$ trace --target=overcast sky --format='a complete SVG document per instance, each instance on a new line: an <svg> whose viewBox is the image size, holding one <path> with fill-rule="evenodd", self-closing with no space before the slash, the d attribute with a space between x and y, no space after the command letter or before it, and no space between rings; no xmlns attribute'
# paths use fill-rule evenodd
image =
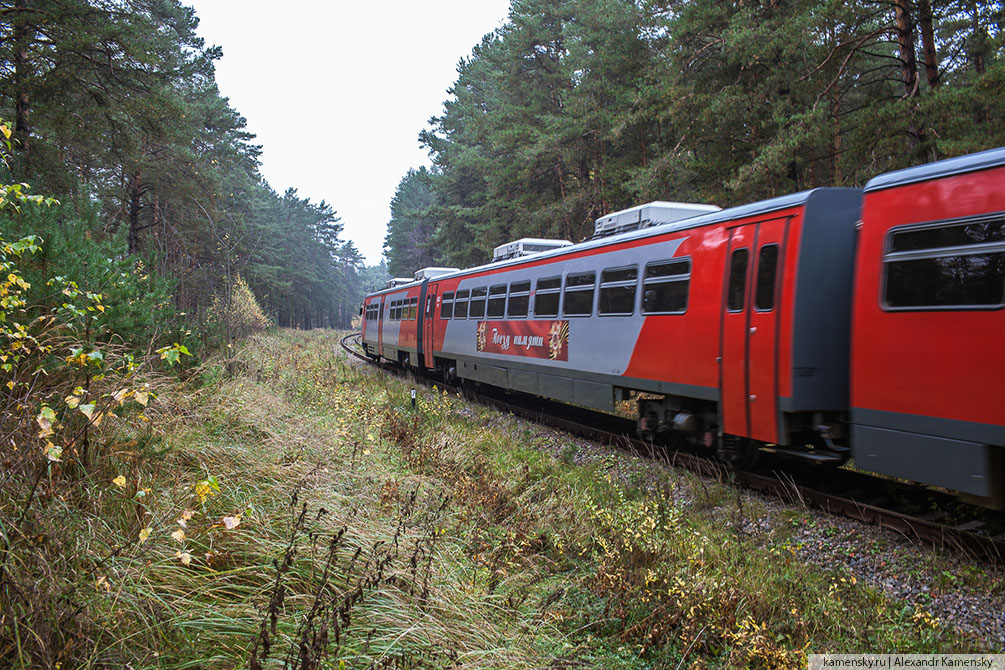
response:
<svg viewBox="0 0 1005 670"><path fill-rule="evenodd" d="M295 186L301 196L333 204L345 225L344 238L353 240L371 265L380 261L391 199L400 180L409 168L430 164L416 138L430 117L440 114L450 86L456 79L456 66L486 34L501 26L508 13L509 0L389 0L374 3L339 0L187 0L200 18L199 33L209 45L221 45L225 54L217 64L217 79L221 92L248 121L248 129L263 147L261 173L278 193Z"/></svg>

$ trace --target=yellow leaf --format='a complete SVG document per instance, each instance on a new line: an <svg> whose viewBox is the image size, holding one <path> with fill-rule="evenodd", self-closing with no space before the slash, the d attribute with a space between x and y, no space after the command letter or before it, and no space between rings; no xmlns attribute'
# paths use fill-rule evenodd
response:
<svg viewBox="0 0 1005 670"><path fill-rule="evenodd" d="M139 536L139 542L144 543L149 537L152 531L151 527L146 527L140 531Z"/></svg>
<svg viewBox="0 0 1005 670"><path fill-rule="evenodd" d="M13 381L9 381L6 385L9 390L13 390L14 386L14 382Z"/></svg>
<svg viewBox="0 0 1005 670"><path fill-rule="evenodd" d="M187 552L182 552L178 551L180 552L176 552L176 556L185 566L189 566L192 560L192 556Z"/></svg>
<svg viewBox="0 0 1005 670"><path fill-rule="evenodd" d="M129 391L125 389L121 389L113 394L112 398L119 404L121 404L129 394Z"/></svg>
<svg viewBox="0 0 1005 670"><path fill-rule="evenodd" d="M113 484L121 488L124 488L126 484L126 478L122 475L120 475L113 480Z"/></svg>
<svg viewBox="0 0 1005 670"><path fill-rule="evenodd" d="M75 396L67 396L64 400L69 408L73 409L77 408L80 403L80 398Z"/></svg>
<svg viewBox="0 0 1005 670"><path fill-rule="evenodd" d="M229 516L223 517L222 521L227 529L231 529L235 528L241 523L241 518L238 514L237 516Z"/></svg>
<svg viewBox="0 0 1005 670"><path fill-rule="evenodd" d="M11 135L11 131L9 127L5 124L0 125L0 133L4 134L5 139L10 139Z"/></svg>
<svg viewBox="0 0 1005 670"><path fill-rule="evenodd" d="M181 516L182 520L187 521L191 519L194 515L195 511L188 509L183 511Z"/></svg>
<svg viewBox="0 0 1005 670"><path fill-rule="evenodd" d="M183 542L185 538L185 533L183 529L178 529L171 533L172 538L179 542Z"/></svg>
<svg viewBox="0 0 1005 670"><path fill-rule="evenodd" d="M36 421L40 427L40 430L37 436L44 438L53 434L52 424L55 420L55 413L50 407L43 407L36 419Z"/></svg>
<svg viewBox="0 0 1005 670"><path fill-rule="evenodd" d="M63 451L62 447L55 445L51 441L47 441L45 448L44 446L43 452L47 459L54 462L59 462Z"/></svg>
<svg viewBox="0 0 1005 670"><path fill-rule="evenodd" d="M137 402L143 406L146 406L148 402L148 392L139 390L134 393L134 398Z"/></svg>

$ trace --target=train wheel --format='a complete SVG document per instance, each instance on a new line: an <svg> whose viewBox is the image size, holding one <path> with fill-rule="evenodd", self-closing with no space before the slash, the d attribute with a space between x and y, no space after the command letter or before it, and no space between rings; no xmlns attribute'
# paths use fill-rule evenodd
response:
<svg viewBox="0 0 1005 670"><path fill-rule="evenodd" d="M756 466L759 458L759 447L757 443L749 439L725 434L719 442L716 454L719 459L733 468L739 470L748 470Z"/></svg>

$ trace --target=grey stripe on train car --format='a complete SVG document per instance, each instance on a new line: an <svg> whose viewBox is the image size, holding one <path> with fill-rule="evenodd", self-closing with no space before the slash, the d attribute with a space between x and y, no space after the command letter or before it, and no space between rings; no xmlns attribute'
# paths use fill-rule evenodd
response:
<svg viewBox="0 0 1005 670"><path fill-rule="evenodd" d="M989 497L999 473L994 472L996 459L991 447L972 442L853 424L852 429L853 456L856 466L862 469L903 478L922 483L940 486L977 496Z"/></svg>
<svg viewBox="0 0 1005 670"><path fill-rule="evenodd" d="M851 423L919 434L924 434L1001 446L1005 446L1005 425L987 424L920 415L852 407L851 413Z"/></svg>

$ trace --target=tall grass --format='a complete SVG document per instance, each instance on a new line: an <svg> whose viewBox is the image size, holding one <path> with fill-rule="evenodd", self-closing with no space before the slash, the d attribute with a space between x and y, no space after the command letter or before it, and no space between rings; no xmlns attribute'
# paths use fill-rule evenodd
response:
<svg viewBox="0 0 1005 670"><path fill-rule="evenodd" d="M935 622L913 606L890 601L845 574L823 572L762 547L745 537L740 517L757 513L723 485L705 483L654 463L611 452L578 466L567 454L574 439L469 404L438 389L418 386L418 409L410 409L410 382L355 364L338 352L335 332L279 332L250 337L232 356L209 361L184 382L157 381L157 396L142 413L151 421L108 423L99 435L109 465L80 479L73 494L56 491L46 498L48 565L26 563L23 551L8 554L22 580L43 579L47 595L36 614L4 612L0 664L14 667L271 668L798 667L812 651L929 650L986 644ZM70 612L75 623L52 639L35 632L59 628Z"/></svg>

